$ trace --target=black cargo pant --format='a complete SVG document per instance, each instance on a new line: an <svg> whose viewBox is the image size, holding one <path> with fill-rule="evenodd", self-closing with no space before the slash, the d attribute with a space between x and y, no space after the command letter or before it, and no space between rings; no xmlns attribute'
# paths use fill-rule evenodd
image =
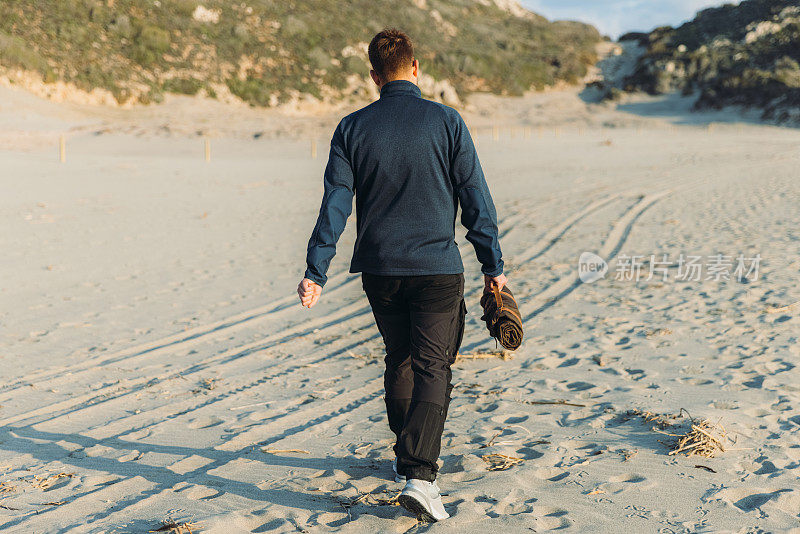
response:
<svg viewBox="0 0 800 534"><path fill-rule="evenodd" d="M386 346L385 397L389 425L397 438L395 448L398 472L406 477L432 481L436 478L443 429L450 400L452 375L451 368L462 340L466 307L464 303L464 278L462 274L418 276L379 276L364 273L362 277L363 286L369 300L379 330Z"/></svg>

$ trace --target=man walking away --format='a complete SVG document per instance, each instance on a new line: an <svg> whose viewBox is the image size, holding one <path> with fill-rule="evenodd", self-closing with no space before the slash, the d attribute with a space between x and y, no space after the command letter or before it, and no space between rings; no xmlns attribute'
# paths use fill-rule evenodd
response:
<svg viewBox="0 0 800 534"><path fill-rule="evenodd" d="M451 394L451 368L463 337L465 312L463 265L455 240L455 221L459 202L462 210L461 222L467 229L466 238L471 242L482 265L486 287L505 285L494 206L471 137L460 115L452 108L423 99L416 83L419 68L409 36L394 28L377 33L369 45L372 78L380 89L380 99L343 119L334 132L324 179L324 194L318 218L308 245L306 273L297 289L303 306L312 307L320 297L336 245L352 209L352 198L356 194L357 234L350 272L361 272L363 286L386 347L385 398L390 429L396 434L394 471L397 481L407 481L400 497L400 504L423 520L434 521L448 518L435 482L443 429Z"/></svg>

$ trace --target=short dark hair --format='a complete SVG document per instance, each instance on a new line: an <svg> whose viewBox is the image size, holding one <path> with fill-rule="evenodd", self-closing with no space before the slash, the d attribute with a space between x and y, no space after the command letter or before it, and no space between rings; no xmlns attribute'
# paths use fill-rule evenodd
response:
<svg viewBox="0 0 800 534"><path fill-rule="evenodd" d="M412 41L407 34L395 28L387 28L375 35L368 47L368 54L373 69L385 82L402 68L410 66L414 60L414 54Z"/></svg>

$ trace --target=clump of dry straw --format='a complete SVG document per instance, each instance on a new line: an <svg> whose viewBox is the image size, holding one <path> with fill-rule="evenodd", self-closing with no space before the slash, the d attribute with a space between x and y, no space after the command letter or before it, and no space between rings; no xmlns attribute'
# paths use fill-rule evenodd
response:
<svg viewBox="0 0 800 534"><path fill-rule="evenodd" d="M171 534L192 534L194 530L195 532L198 531L198 525L194 523L185 521L176 521L170 518L168 518L163 521L161 526L153 530L147 531L151 533L162 532L167 532Z"/></svg>
<svg viewBox="0 0 800 534"><path fill-rule="evenodd" d="M684 434L675 436L679 438L673 449L669 453L670 455L683 454L690 456L696 455L710 458L714 457L717 453L725 452L725 444L730 441L724 428L718 421L715 425L707 420L698 421L692 420L690 430Z"/></svg>
<svg viewBox="0 0 800 534"><path fill-rule="evenodd" d="M476 360L479 359L499 359L503 361L513 360L513 352L508 350L495 350L497 351L480 352L463 354L461 353L457 354L457 360L472 359Z"/></svg>
<svg viewBox="0 0 800 534"><path fill-rule="evenodd" d="M491 471L500 471L509 469L514 466L523 463L524 459L501 454L494 453L481 456L482 460L488 464L487 469Z"/></svg>
<svg viewBox="0 0 800 534"><path fill-rule="evenodd" d="M703 456L710 459L721 453L726 452L726 446L734 441L729 438L725 429L719 420L715 423L705 419L699 420L692 417L684 408L675 416L666 416L636 410L632 414L637 415L646 421L654 423L653 431L675 438L672 443L665 444L670 448L669 455ZM685 413L688 418L689 429L681 433L675 432L676 427L682 424L674 421L681 419Z"/></svg>
<svg viewBox="0 0 800 534"><path fill-rule="evenodd" d="M47 476L40 476L34 475L34 480L32 483L33 487L38 489L47 490L51 488L57 481L63 478L71 478L76 474L72 473L66 473L63 472Z"/></svg>

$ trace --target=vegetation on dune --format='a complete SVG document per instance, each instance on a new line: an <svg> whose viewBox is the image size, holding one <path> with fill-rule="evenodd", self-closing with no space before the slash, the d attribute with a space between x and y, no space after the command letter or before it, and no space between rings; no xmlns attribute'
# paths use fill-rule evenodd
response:
<svg viewBox="0 0 800 534"><path fill-rule="evenodd" d="M212 0L3 0L0 4L0 66L38 72L47 81L64 80L85 90L108 89L120 103L133 99L144 102L158 101L165 92L214 95L224 89L254 105L273 105L304 93L329 100L345 97L357 89L367 70L366 44L383 26L396 26L408 32L416 42L423 71L439 81L447 80L459 95L478 90L514 95L561 81L577 82L595 60L594 47L601 37L593 27L581 23L551 22L534 14L503 9L509 3L490 0L353 0L345 3L328 0L251 0L244 2Z"/></svg>
<svg viewBox="0 0 800 534"><path fill-rule="evenodd" d="M628 34L621 39L636 39L646 47L646 53L640 60L635 71L625 82L626 90L642 90L655 94L678 90L688 93L699 92L696 108L719 108L732 105L763 109L765 118L783 121L800 119L800 8L795 0L746 0L737 5L727 5L702 11L691 21L677 28L659 28L648 34Z"/></svg>

